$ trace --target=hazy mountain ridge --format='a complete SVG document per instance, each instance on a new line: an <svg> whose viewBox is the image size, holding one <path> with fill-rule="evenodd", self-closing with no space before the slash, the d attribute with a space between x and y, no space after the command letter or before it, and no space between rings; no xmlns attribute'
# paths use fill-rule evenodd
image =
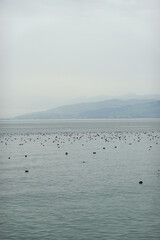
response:
<svg viewBox="0 0 160 240"><path fill-rule="evenodd" d="M83 116L89 118L159 118L160 116L160 101L156 101L154 102L142 103L124 106L123 107L111 108L107 108L99 109L96 111L89 111L85 113L83 113Z"/></svg>
<svg viewBox="0 0 160 240"><path fill-rule="evenodd" d="M15 119L82 119L93 118L93 119L100 118L98 119L105 118L160 118L160 101L158 100L142 99L133 99L125 100L115 99L111 99L113 100L109 100L97 102L82 103L62 106L52 109L46 111L36 112L24 115L21 115L14 118Z"/></svg>

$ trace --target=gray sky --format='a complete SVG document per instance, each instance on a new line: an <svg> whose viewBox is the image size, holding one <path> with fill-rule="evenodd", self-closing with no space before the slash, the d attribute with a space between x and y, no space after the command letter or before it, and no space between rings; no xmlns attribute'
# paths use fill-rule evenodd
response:
<svg viewBox="0 0 160 240"><path fill-rule="evenodd" d="M160 68L159 64L160 56L160 0L13 0L1 0L1 28L2 37L0 41L1 51L1 78L0 117L7 117L39 110L47 109L67 103L74 102L74 100L101 95L117 95L130 93L143 94L160 94Z"/></svg>

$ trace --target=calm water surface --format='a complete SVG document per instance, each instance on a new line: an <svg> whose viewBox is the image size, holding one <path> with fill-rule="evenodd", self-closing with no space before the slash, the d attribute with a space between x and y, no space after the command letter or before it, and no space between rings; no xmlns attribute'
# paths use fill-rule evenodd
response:
<svg viewBox="0 0 160 240"><path fill-rule="evenodd" d="M14 239L18 240L29 239L46 239L61 240L66 239L83 240L113 240L160 239L160 120L136 119L134 120L87 120L23 121L10 121L0 122L0 148L1 152L0 159L0 239ZM141 179L143 184L138 184ZM25 170L30 170L26 174Z"/></svg>

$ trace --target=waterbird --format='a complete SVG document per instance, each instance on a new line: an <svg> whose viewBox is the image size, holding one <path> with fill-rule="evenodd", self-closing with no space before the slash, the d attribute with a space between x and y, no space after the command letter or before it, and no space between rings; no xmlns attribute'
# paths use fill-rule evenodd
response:
<svg viewBox="0 0 160 240"><path fill-rule="evenodd" d="M143 184L143 181L139 181L139 184Z"/></svg>

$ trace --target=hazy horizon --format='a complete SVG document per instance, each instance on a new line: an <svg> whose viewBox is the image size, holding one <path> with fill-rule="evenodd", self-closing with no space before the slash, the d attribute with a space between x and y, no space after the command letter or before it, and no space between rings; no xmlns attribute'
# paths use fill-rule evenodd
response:
<svg viewBox="0 0 160 240"><path fill-rule="evenodd" d="M159 44L160 40L160 4L158 0L137 0L133 1L117 0L83 0L79 1L75 0L45 0L23 0L25 1L17 0L13 1L7 0L1 1L1 30L2 34L1 45L1 78L0 117L10 117L31 112L47 109L66 104L75 103L99 96L118 96L133 93L139 95L148 95L160 94L159 66L160 52Z"/></svg>

